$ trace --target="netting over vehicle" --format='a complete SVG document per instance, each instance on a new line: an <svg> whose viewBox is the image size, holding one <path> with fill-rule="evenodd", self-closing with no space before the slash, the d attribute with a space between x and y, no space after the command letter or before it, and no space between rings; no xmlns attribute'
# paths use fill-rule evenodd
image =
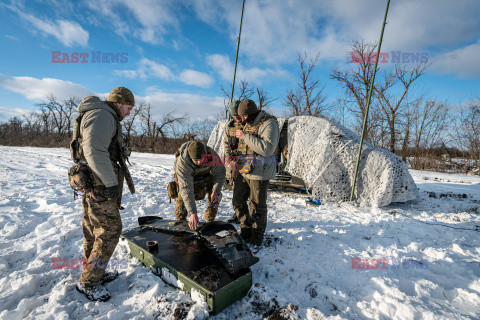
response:
<svg viewBox="0 0 480 320"><path fill-rule="evenodd" d="M286 171L304 180L306 184L312 188L314 196L328 202L341 202L349 200L351 187L353 179L360 138L347 129L323 118L302 116L289 118L288 127L288 159ZM362 206L385 206L393 202L403 202L419 199L419 192L404 162L394 154L365 142L363 148L357 181L356 200ZM215 149L218 154L223 156L223 134L226 122L221 120L215 127L208 140L208 145ZM278 119L280 129L285 119Z"/></svg>

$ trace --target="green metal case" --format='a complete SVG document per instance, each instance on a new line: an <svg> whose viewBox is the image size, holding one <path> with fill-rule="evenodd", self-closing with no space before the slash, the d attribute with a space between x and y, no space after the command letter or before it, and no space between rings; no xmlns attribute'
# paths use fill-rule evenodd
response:
<svg viewBox="0 0 480 320"><path fill-rule="evenodd" d="M155 274L159 276L166 282L180 289L190 293L195 300L200 298L208 304L211 314L217 314L247 294L252 284L252 272L248 269L233 275L228 273L225 269L202 243L189 236L180 236L138 228L123 232L122 238L128 242L132 256L138 259ZM147 241L158 241L158 252L148 252Z"/></svg>

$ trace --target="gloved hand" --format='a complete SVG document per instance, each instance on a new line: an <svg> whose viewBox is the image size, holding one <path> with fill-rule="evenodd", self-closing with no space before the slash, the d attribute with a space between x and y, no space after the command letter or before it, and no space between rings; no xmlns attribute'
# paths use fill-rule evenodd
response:
<svg viewBox="0 0 480 320"><path fill-rule="evenodd" d="M111 199L116 199L119 195L119 187L118 185L114 185L116 186L107 187L104 193L105 197L110 200Z"/></svg>

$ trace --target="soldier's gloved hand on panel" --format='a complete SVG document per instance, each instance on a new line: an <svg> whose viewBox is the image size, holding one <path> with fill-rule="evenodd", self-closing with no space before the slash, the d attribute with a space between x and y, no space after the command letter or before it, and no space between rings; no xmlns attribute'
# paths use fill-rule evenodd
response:
<svg viewBox="0 0 480 320"><path fill-rule="evenodd" d="M190 215L190 219L188 224L191 230L195 230L197 229L199 225L199 221L197 213L193 213Z"/></svg>
<svg viewBox="0 0 480 320"><path fill-rule="evenodd" d="M119 195L119 187L118 185L114 185L116 186L106 187L104 194L106 198L111 199L116 199Z"/></svg>

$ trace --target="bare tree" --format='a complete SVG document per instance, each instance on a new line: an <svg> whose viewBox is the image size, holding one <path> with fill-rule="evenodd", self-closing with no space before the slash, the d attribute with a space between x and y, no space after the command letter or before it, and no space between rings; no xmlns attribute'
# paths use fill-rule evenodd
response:
<svg viewBox="0 0 480 320"><path fill-rule="evenodd" d="M278 99L273 99L269 97L267 92L265 92L262 88L256 87L256 91L258 99L258 107L260 110L265 108L268 107L269 104L277 100Z"/></svg>
<svg viewBox="0 0 480 320"><path fill-rule="evenodd" d="M143 111L140 116L142 125L143 131L142 137L146 137L149 145L149 150L155 151L155 145L159 138L159 136L165 140L167 136L166 137L166 133L169 127L172 127L177 124L182 124L187 118L186 114L177 116L172 112L162 115L160 121L155 121L152 116L150 103L145 107L144 106Z"/></svg>
<svg viewBox="0 0 480 320"><path fill-rule="evenodd" d="M363 40L361 41L353 41L351 45L351 52L347 54L355 53L361 58L354 61L358 65L356 68L348 70L333 69L331 73L330 78L337 81L345 90L346 96L346 102L349 107L349 111L354 115L356 122L357 129L360 129L365 116L368 93L374 70L374 65L371 61L375 55L376 44L368 43ZM373 98L370 107L369 126L366 127L365 139L373 143L377 140L375 136L382 136L375 133L381 130L381 116Z"/></svg>
<svg viewBox="0 0 480 320"><path fill-rule="evenodd" d="M68 135L71 136L72 134L73 124L74 122L77 109L81 101L81 99L76 97L71 97L63 101L64 106L64 114L66 126L68 131Z"/></svg>
<svg viewBox="0 0 480 320"><path fill-rule="evenodd" d="M61 136L66 134L70 135L73 122L73 116L80 101L77 97L72 97L63 101L58 100L53 94L47 96L48 102L37 104L37 106L40 110L42 120L44 129L46 133L55 131Z"/></svg>
<svg viewBox="0 0 480 320"><path fill-rule="evenodd" d="M254 88L249 85L249 82L244 79L240 81L240 82L236 87L233 99L235 100L239 100L250 99L254 94L255 93ZM225 117L228 117L229 109L228 111L228 106L230 102L231 89L232 88L228 89L222 86L221 88L220 88L223 94L224 98Z"/></svg>
<svg viewBox="0 0 480 320"><path fill-rule="evenodd" d="M389 140L389 151L395 154L397 139L397 126L399 119L399 114L405 106L404 101L409 90L414 82L420 78L425 72L428 66L426 63L417 63L409 72L406 67L407 66L397 64L393 70L388 73L384 73L382 81L373 87L376 95L385 120L387 121ZM400 95L396 94L396 90L399 85L403 88L400 89Z"/></svg>
<svg viewBox="0 0 480 320"><path fill-rule="evenodd" d="M166 134L168 129L172 127L176 124L180 124L184 123L187 119L187 115L185 114L178 116L176 116L173 112L169 112L169 113L163 115L158 125L157 131L161 136L163 138L167 138Z"/></svg>
<svg viewBox="0 0 480 320"><path fill-rule="evenodd" d="M403 154L405 162L407 151L407 145L413 146L413 167L417 169L426 169L432 157L431 153L435 147L444 146L448 127L451 118L449 114L449 108L446 102L442 102L434 100L427 100L420 98L408 105L406 132L403 144Z"/></svg>
<svg viewBox="0 0 480 320"><path fill-rule="evenodd" d="M478 171L477 172L480 176L480 98L478 99L472 99L466 102L465 109L461 110L458 117L457 122L455 125L456 139L459 143L460 147L468 150L471 159L475 160Z"/></svg>
<svg viewBox="0 0 480 320"><path fill-rule="evenodd" d="M415 65L409 72L405 65L397 65L389 72L383 72L383 78L380 74L373 87L372 97L368 122L365 139L381 147L387 147L392 152L397 152L397 143L400 139L400 124L405 122L404 116L406 115L405 109L407 108L406 98L413 85L425 72L429 64L422 62ZM352 111L356 119L357 127L361 127L365 115L369 91L373 77L375 65L377 45L363 41L352 41L350 54L356 58L351 61L356 63L357 67L349 70L333 69L329 78L337 81L345 90Z"/></svg>
<svg viewBox="0 0 480 320"><path fill-rule="evenodd" d="M132 134L132 130L133 132L135 127L137 117L140 117L143 112L145 107L146 107L146 103L142 101L135 106L130 114L130 116L123 120L123 125L127 139L131 139L130 138Z"/></svg>
<svg viewBox="0 0 480 320"><path fill-rule="evenodd" d="M326 97L323 93L325 86L320 83L319 80L313 80L312 71L314 70L320 55L319 54L313 59L308 60L306 52L302 55L298 53L298 60L300 69L299 80L297 83L297 88L294 90L287 90L286 96L284 99L284 104L290 111L290 115L295 116L303 115L316 116L324 115L327 108L325 103Z"/></svg>
<svg viewBox="0 0 480 320"><path fill-rule="evenodd" d="M184 129L180 137L186 140L194 140L208 141L210 134L215 126L217 120L209 118L199 120L195 121L186 123L183 129Z"/></svg>

